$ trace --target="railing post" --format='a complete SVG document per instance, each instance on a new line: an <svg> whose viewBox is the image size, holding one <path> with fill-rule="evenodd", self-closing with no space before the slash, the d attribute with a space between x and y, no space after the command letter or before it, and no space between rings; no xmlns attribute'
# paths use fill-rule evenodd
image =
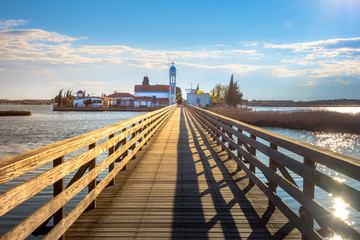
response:
<svg viewBox="0 0 360 240"><path fill-rule="evenodd" d="M272 169L275 173L277 170L277 166L276 162L272 159L270 157L269 161L269 165L270 169ZM276 190L277 186L270 178L268 186L274 193L276 193ZM268 203L268 207L271 209L275 209L275 206L271 200L269 198ZM276 150L277 152L277 145L270 143L270 148Z"/></svg>
<svg viewBox="0 0 360 240"><path fill-rule="evenodd" d="M250 170L254 173L256 172L255 165L250 162L249 165ZM250 147L250 154L254 156L256 156L256 149L254 147ZM252 185L250 186L254 185L254 183L250 178L249 181L249 185ZM250 137L255 140L256 140L256 136L252 134L251 135Z"/></svg>
<svg viewBox="0 0 360 240"><path fill-rule="evenodd" d="M227 131L228 137L232 140L234 140L233 137L232 133L228 132ZM228 144L229 150L235 150L235 149L230 143L229 141ZM232 125L228 124L225 125L228 126L230 128L232 128ZM231 157L232 156L228 155L228 158L231 159Z"/></svg>
<svg viewBox="0 0 360 240"><path fill-rule="evenodd" d="M301 206L299 211L300 213L300 217L303 222L309 226L313 228L314 224L314 219L312 214L308 212L307 211L303 206ZM313 199L314 197L315 190L315 186L304 178L303 183L303 192ZM304 163L305 165L314 169L316 168L315 163L315 162L305 157L304 159ZM303 235L302 239L304 240L306 239Z"/></svg>
<svg viewBox="0 0 360 240"><path fill-rule="evenodd" d="M143 129L144 130L148 128L149 124L146 124ZM148 130L144 135L143 139L144 137L144 140L147 136L148 134ZM145 141L143 145L146 145L147 143L147 141ZM144 121L146 121L150 118L145 118Z"/></svg>
<svg viewBox="0 0 360 240"><path fill-rule="evenodd" d="M239 150L237 150L237 157L238 157L241 162L242 160L242 156ZM237 140L237 144L241 147L242 143L241 145L241 141L238 136ZM237 170L239 170L240 172L241 168L239 164L238 163L237 166ZM238 131L241 135L242 134L242 130L238 129Z"/></svg>
<svg viewBox="0 0 360 240"><path fill-rule="evenodd" d="M224 145L225 145L225 141L226 142L224 138L225 137L221 137L221 140ZM224 135L227 135L224 133L226 133L223 127L222 128L221 130ZM222 148L221 146L223 152L225 149L222 145ZM224 123L222 121L219 122Z"/></svg>
<svg viewBox="0 0 360 240"><path fill-rule="evenodd" d="M128 154L128 148L121 156L121 160L125 158ZM126 135L122 141L122 147L124 147L124 146L127 142L127 137ZM122 133L124 133L127 129L128 128L124 128L123 130L122 128ZM123 168L122 169L122 170L126 170L127 166L125 164Z"/></svg>
<svg viewBox="0 0 360 240"><path fill-rule="evenodd" d="M53 195L54 197L61 193L64 190L65 186L65 179L63 178L61 179L60 179L56 182L53 185ZM63 205L53 216L54 227L57 224L64 218L65 214L65 208ZM63 163L64 163L64 157L62 157L55 159L53 162L53 167L55 167ZM65 235L62 235L59 239L59 240L63 240L65 239Z"/></svg>
<svg viewBox="0 0 360 240"><path fill-rule="evenodd" d="M88 193L90 193L96 186L96 176L95 179L90 182L88 186ZM96 157L89 162L89 171L90 171L96 167ZM86 210L86 211L97 208L96 207L96 198L94 201L90 203L90 204ZM96 142L89 145L89 150L90 150L96 147Z"/></svg>
<svg viewBox="0 0 360 240"><path fill-rule="evenodd" d="M134 150L136 146L136 142L129 148L133 151ZM133 134L132 132L131 139L130 140L134 138L135 138L136 134L136 132L134 132ZM137 125L135 124L136 123L132 124L132 128L133 128ZM132 159L135 159L136 157L137 156L133 155Z"/></svg>
<svg viewBox="0 0 360 240"><path fill-rule="evenodd" d="M142 137L138 140L139 145L143 140L144 136ZM144 127L141 128L136 132L141 133L143 131ZM144 119L140 121L139 124L143 123L145 120ZM139 150L140 152L142 149L142 145Z"/></svg>
<svg viewBox="0 0 360 240"><path fill-rule="evenodd" d="M113 146L109 148L109 156L112 155L115 151L115 145L113 145ZM112 162L109 166L109 174L115 167L115 162L116 161ZM109 186L114 185L115 183L115 177L109 182ZM115 135L116 134L111 134L109 137L109 139L113 138Z"/></svg>

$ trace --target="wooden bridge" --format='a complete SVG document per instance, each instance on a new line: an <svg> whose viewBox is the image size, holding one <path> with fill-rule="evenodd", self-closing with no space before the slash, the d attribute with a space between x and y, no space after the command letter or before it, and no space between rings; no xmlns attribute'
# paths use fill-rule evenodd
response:
<svg viewBox="0 0 360 240"><path fill-rule="evenodd" d="M44 239L239 239L321 239L332 234L338 234L347 239L360 239L360 232L332 214L330 210L314 200L315 188L320 188L327 192L340 197L350 205L355 212L360 210L360 191L336 180L316 169L318 164L358 181L360 180L360 169L359 160L282 136L194 107L178 107L174 105L139 116L87 134L29 151L0 161L0 184L17 183L0 195L0 226L5 222L4 218L15 209L44 190L51 189L53 196L4 234L0 239L24 239L35 234ZM300 209L291 208L285 199L280 198L279 191L286 192L291 200L301 205ZM39 168L44 170L34 176L27 175ZM260 154L266 156L268 160L261 160Z"/></svg>

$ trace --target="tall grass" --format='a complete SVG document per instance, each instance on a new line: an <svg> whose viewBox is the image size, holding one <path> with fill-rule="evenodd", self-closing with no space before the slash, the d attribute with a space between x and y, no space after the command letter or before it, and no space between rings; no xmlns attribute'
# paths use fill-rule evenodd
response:
<svg viewBox="0 0 360 240"><path fill-rule="evenodd" d="M292 112L274 111L247 111L243 109L238 109L222 107L213 107L210 111L253 125L263 127L275 127L306 130L314 131L337 132L342 132L360 134L360 114L341 113L330 111L296 111Z"/></svg>
<svg viewBox="0 0 360 240"><path fill-rule="evenodd" d="M0 111L0 116L30 116L31 114L31 112L29 111L19 111L12 110L8 111Z"/></svg>

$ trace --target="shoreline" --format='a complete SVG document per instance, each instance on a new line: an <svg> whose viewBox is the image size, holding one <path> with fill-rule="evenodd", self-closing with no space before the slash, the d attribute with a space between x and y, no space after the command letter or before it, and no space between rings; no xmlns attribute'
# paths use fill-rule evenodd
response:
<svg viewBox="0 0 360 240"><path fill-rule="evenodd" d="M70 107L68 108L53 108L53 111L71 111L90 112L101 112L118 111L122 111L127 112L125 111L134 112L149 112L160 109L161 108L101 108L90 108L92 107L84 108L76 108Z"/></svg>

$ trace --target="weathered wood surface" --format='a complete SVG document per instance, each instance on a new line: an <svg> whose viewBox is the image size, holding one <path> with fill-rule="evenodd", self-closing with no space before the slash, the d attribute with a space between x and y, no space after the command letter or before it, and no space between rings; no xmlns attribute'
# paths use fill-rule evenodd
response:
<svg viewBox="0 0 360 240"><path fill-rule="evenodd" d="M203 129L195 119L190 117L189 112L184 108L178 108L158 134L143 147L143 151L137 153L136 159L130 161L127 165L127 170L119 173L115 180L116 184L105 188L97 199L96 208L81 215L65 234L66 238L75 240L80 239L300 239L301 235L291 222L277 209L268 208L268 197L256 186L249 185L249 179L243 170L239 170L236 162L228 159L228 152L222 151L222 147Z"/></svg>

